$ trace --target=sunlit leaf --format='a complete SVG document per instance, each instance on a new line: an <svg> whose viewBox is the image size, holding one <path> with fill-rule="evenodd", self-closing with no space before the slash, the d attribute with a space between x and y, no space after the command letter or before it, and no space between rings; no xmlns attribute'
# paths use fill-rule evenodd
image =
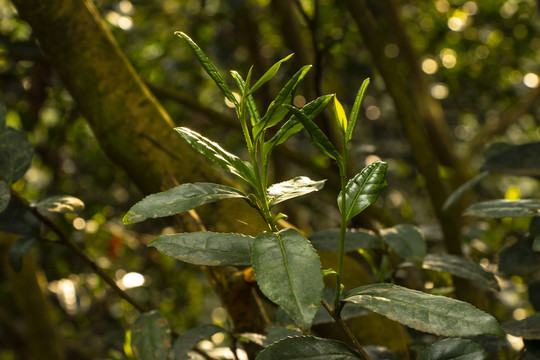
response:
<svg viewBox="0 0 540 360"><path fill-rule="evenodd" d="M351 140L358 121L359 120L361 107L365 94L367 88L370 82L370 78L366 78L362 83L356 97L350 116L345 139L347 143Z"/></svg>
<svg viewBox="0 0 540 360"><path fill-rule="evenodd" d="M488 334L503 336L504 333L495 318L467 303L442 296L432 295L391 284L382 283L359 287L344 294L342 301L352 302L414 329L443 336L454 337L461 337Z"/></svg>
<svg viewBox="0 0 540 360"><path fill-rule="evenodd" d="M161 316L158 311L155 310L150 312L141 314L136 320L132 326L131 342L131 346L136 359L141 360L168 360L171 347L171 331L167 319Z"/></svg>
<svg viewBox="0 0 540 360"><path fill-rule="evenodd" d="M253 238L246 235L230 233L200 232L193 232L168 235L162 235L149 242L148 247L154 247L163 254L185 262L198 265L217 266L246 266L251 264L250 249L253 243Z"/></svg>
<svg viewBox="0 0 540 360"><path fill-rule="evenodd" d="M8 206L11 197L11 193L9 184L5 181L4 180L0 180L0 213L5 210Z"/></svg>
<svg viewBox="0 0 540 360"><path fill-rule="evenodd" d="M347 183L345 191L346 192L345 203L342 202L342 194L338 194L338 203L340 211L346 214L346 219L349 220L364 210L376 201L380 193L387 185L385 178L385 174L388 164L380 161L377 161L367 166L363 170Z"/></svg>
<svg viewBox="0 0 540 360"><path fill-rule="evenodd" d="M444 272L474 281L479 284L499 290L500 289L496 278L494 274L485 270L481 266L462 257L443 253L437 254L428 254L424 259L422 267L429 270Z"/></svg>
<svg viewBox="0 0 540 360"><path fill-rule="evenodd" d="M423 350L418 357L418 360L483 360L487 355L483 347L478 344L466 339L456 338L448 338L446 339L442 339L430 345Z"/></svg>
<svg viewBox="0 0 540 360"><path fill-rule="evenodd" d="M323 285L320 261L314 249L307 239L296 230L289 228L276 233L262 233L257 236L252 247L252 264L257 282L262 292L272 301L283 308L297 324L305 329L309 329L322 300L323 292Z"/></svg>
<svg viewBox="0 0 540 360"><path fill-rule="evenodd" d="M231 74L236 82L238 87L241 92L247 98L243 101L246 101L246 106L251 120L251 124L254 125L260 122L260 116L254 99L252 95L250 94L245 95L246 90L246 84L239 73L233 70Z"/></svg>
<svg viewBox="0 0 540 360"><path fill-rule="evenodd" d="M417 227L407 224L400 224L393 227L380 230L380 234L385 242L401 257L417 265L421 265L427 251L425 239L420 231Z"/></svg>
<svg viewBox="0 0 540 360"><path fill-rule="evenodd" d="M299 176L287 181L275 184L274 184L268 188L267 193L270 207L287 200L320 190L323 187L326 180L314 181L304 176Z"/></svg>
<svg viewBox="0 0 540 360"><path fill-rule="evenodd" d="M362 359L361 355L347 345L339 341L335 340L318 338L310 336L304 336L300 337L293 337L287 338L271 345L264 350L257 356L256 360L301 360L305 359L316 360L345 360Z"/></svg>
<svg viewBox="0 0 540 360"><path fill-rule="evenodd" d="M76 214L84 209L84 203L79 199L75 197L71 196L54 196L43 199L37 202L35 205L38 210L42 212L67 213L72 213Z"/></svg>
<svg viewBox="0 0 540 360"><path fill-rule="evenodd" d="M0 132L0 178L10 184L14 183L23 177L23 176L30 167L34 153L33 145L29 141L25 134L10 127L6 127L4 131Z"/></svg>
<svg viewBox="0 0 540 360"><path fill-rule="evenodd" d="M525 339L534 340L540 340L540 313L536 313L524 319L518 321L514 321L503 324L503 327L506 332L512 335L517 337L521 337Z"/></svg>
<svg viewBox="0 0 540 360"><path fill-rule="evenodd" d="M346 134L347 130L347 118L344 110L343 107L337 98L337 96L334 96L334 103L333 109L335 118L339 128L343 134Z"/></svg>
<svg viewBox="0 0 540 360"><path fill-rule="evenodd" d="M462 185L457 189L448 197L443 206L443 210L447 210L462 199L466 194L485 179L490 173L486 171L481 173L472 179L468 181Z"/></svg>
<svg viewBox="0 0 540 360"><path fill-rule="evenodd" d="M498 218L509 217L513 218L520 217L531 217L540 216L540 200L534 200L528 199L526 200L492 200L474 204L470 206L464 211L463 215L468 216L473 216L487 218Z"/></svg>
<svg viewBox="0 0 540 360"><path fill-rule="evenodd" d="M381 245L376 235L372 232L360 229L347 229L345 237L345 243L344 252L354 252L360 249L380 249ZM339 248L339 243L340 229L330 229L316 232L309 237L309 239L312 244L318 251L331 252L338 252Z"/></svg>
<svg viewBox="0 0 540 360"><path fill-rule="evenodd" d="M217 333L226 331L221 327L214 324L205 324L190 329L178 337L174 343L174 360L189 360L191 357L187 353L196 346L200 342L209 338L213 335Z"/></svg>
<svg viewBox="0 0 540 360"><path fill-rule="evenodd" d="M484 164L482 165L481 170L497 173L501 173L525 176L540 176L540 158L538 155L540 152L540 142L536 142L518 145L514 145L503 143L496 143L491 145L485 152L486 159Z"/></svg>
<svg viewBox="0 0 540 360"><path fill-rule="evenodd" d="M23 263L23 258L28 252L32 247L36 241L36 238L32 236L21 236L16 240L10 248L8 255L8 260L10 265L14 271L18 272L22 269Z"/></svg>
<svg viewBox="0 0 540 360"><path fill-rule="evenodd" d="M125 216L123 220L124 224L130 224L140 222L149 218L153 218L169 216L193 209L201 205L207 204L227 199L245 197L242 192L234 188L223 185L208 183L189 183L180 185L162 192L149 195L133 206Z"/></svg>
<svg viewBox="0 0 540 360"><path fill-rule="evenodd" d="M261 86L272 78L273 78L278 71L282 63L289 60L294 54L291 54L286 57L280 60L267 70L265 74L251 87L249 92L252 93L258 89Z"/></svg>

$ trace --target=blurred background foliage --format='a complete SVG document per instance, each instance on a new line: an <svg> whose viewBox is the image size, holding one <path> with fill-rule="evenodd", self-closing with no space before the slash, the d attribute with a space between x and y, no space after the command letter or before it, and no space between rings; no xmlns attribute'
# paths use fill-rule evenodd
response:
<svg viewBox="0 0 540 360"><path fill-rule="evenodd" d="M94 2L124 53L178 126L187 126L219 142L228 150L241 155L241 134L231 115L233 111L186 46L172 33L178 29L190 35L225 75L232 68L245 75L252 64L257 77L273 63L293 52L297 53L282 69L273 82L259 90L256 97L261 109L266 108L284 79L306 63L314 64L309 80L293 101L299 106L323 93L336 93L349 111L359 86L367 76L372 79L363 107L363 119L357 129L352 150L354 173L379 158L390 163L387 175L389 186L377 203L379 211L353 225L373 228L406 221L420 225L431 248L442 248L441 237L425 187L425 179L419 172L392 100L345 2L324 0L132 0ZM13 187L30 201L56 194L68 194L82 199L86 206L82 214L56 217L63 230L138 300L162 311L179 333L204 321L227 322L227 316L199 269L162 256L144 246L154 235L173 231L164 221L130 227L121 226L122 215L142 196L124 172L105 156L77 107L34 39L30 26L19 19L11 2L0 0L0 95L8 109L7 124L25 132L37 150L30 171ZM457 156L462 159L468 178L477 174L483 160L482 151L488 144L499 141L520 144L539 140L540 26L538 4L531 0L464 1L460 0L391 1L406 30L416 57L416 63L431 97L441 104ZM114 295L95 274L64 248L41 242L35 254L46 278L54 306L54 316L70 359L123 359L124 331L136 316L131 306ZM469 221L464 227L463 252L492 271L497 269L498 252L516 241L516 234L527 232L528 220L509 220ZM286 143L275 162L272 176L276 182L300 175L332 179L333 166L311 146L303 134ZM284 209L293 223L307 232L338 226L339 216L334 205L336 188L330 180L326 192L300 200ZM400 33L385 7L389 2L367 1L381 31L384 53L408 87L414 87L407 51L398 46ZM24 343L16 302L10 301L11 284L3 278L0 282L0 360L14 359ZM487 179L468 201L495 198L539 198L538 179L498 175ZM505 281L496 301L505 306L490 306L500 320L522 319L533 312L522 277L517 274ZM455 190L456 169L440 165L438 173ZM319 119L321 128L336 135L327 114Z"/></svg>

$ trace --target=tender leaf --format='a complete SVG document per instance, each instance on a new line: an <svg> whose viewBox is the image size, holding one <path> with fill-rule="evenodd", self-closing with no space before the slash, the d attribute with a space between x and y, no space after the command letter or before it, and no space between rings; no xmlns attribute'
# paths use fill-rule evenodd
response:
<svg viewBox="0 0 540 360"><path fill-rule="evenodd" d="M437 254L428 254L424 259L422 267L429 270L444 272L474 281L482 285L493 288L497 290L500 290L497 280L493 273L487 271L479 265L459 256L442 253Z"/></svg>
<svg viewBox="0 0 540 360"><path fill-rule="evenodd" d="M334 146L324 133L320 130L316 124L299 109L293 106L284 104L284 106L292 112L296 116L308 133L312 139L312 143L316 146L327 156L331 158L336 160L341 158L341 156Z"/></svg>
<svg viewBox="0 0 540 360"><path fill-rule="evenodd" d="M163 317L155 310L150 312L144 313L137 318L132 327L131 342L131 346L136 359L145 360L168 360L169 354L171 347L171 337L169 324L166 318Z"/></svg>
<svg viewBox="0 0 540 360"><path fill-rule="evenodd" d="M301 337L293 337L287 338L271 345L261 352L256 358L256 360L299 360L303 359L318 360L342 360L363 359L358 353L347 345L337 340L323 339L310 336L303 336Z"/></svg>
<svg viewBox="0 0 540 360"><path fill-rule="evenodd" d="M260 116L254 99L251 94L245 95L246 90L247 91L245 82L244 81L239 73L233 70L231 74L236 82L239 89L244 96L246 96L246 106L251 120L251 124L254 125L260 121Z"/></svg>
<svg viewBox="0 0 540 360"><path fill-rule="evenodd" d="M361 229L348 229L345 236L345 245L344 252L354 252L360 249L380 249L381 245L376 235L372 232ZM309 237L309 239L312 244L318 251L329 252L338 252L339 248L339 243L340 229L330 229L316 232Z"/></svg>
<svg viewBox="0 0 540 360"><path fill-rule="evenodd" d="M0 132L0 178L10 184L14 183L18 180L22 178L30 166L34 153L33 145L30 143L25 134L8 126L4 131Z"/></svg>
<svg viewBox="0 0 540 360"><path fill-rule="evenodd" d="M222 185L210 183L189 183L180 185L162 192L149 195L132 207L125 216L123 220L124 224L130 224L140 222L149 218L153 218L169 216L193 209L199 206L227 199L236 198L244 198L243 193L234 188Z"/></svg>
<svg viewBox="0 0 540 360"><path fill-rule="evenodd" d="M220 332L224 332L226 330L221 327L214 324L205 324L191 329L180 335L174 343L174 360L186 360L190 359L188 352L196 346L200 342L209 338L213 335Z"/></svg>
<svg viewBox="0 0 540 360"><path fill-rule="evenodd" d="M253 168L251 164L242 160L236 156L224 150L216 143L187 128L180 127L175 129L183 138L188 143L196 150L227 171L236 175L245 180L252 185L256 184L254 176Z"/></svg>
<svg viewBox="0 0 540 360"><path fill-rule="evenodd" d="M473 336L482 334L505 335L495 318L467 303L442 296L432 295L391 284L382 283L359 287L346 293L342 301L352 302L414 329L442 336L455 337Z"/></svg>
<svg viewBox="0 0 540 360"><path fill-rule="evenodd" d="M149 242L148 246L154 247L163 254L185 262L198 265L217 266L246 266L251 264L250 249L253 243L253 238L246 235L230 233L200 232L193 232L168 235L162 235Z"/></svg>
<svg viewBox="0 0 540 360"><path fill-rule="evenodd" d="M286 57L280 60L267 70L265 74L250 88L249 92L252 93L255 91L265 83L267 82L272 78L273 78L278 71L282 63L289 60L294 54L291 54Z"/></svg>
<svg viewBox="0 0 540 360"><path fill-rule="evenodd" d="M351 140L358 121L360 116L360 111L364 96L367 88L370 82L370 78L366 78L362 83L356 97L350 116L345 139L347 144Z"/></svg>
<svg viewBox="0 0 540 360"><path fill-rule="evenodd" d="M0 213L4 211L8 206L11 197L11 193L9 184L5 181L4 180L0 180Z"/></svg>
<svg viewBox="0 0 540 360"><path fill-rule="evenodd" d="M320 190L323 187L326 180L314 181L304 176L299 176L290 180L272 185L268 188L267 193L270 207L287 200Z"/></svg>
<svg viewBox="0 0 540 360"><path fill-rule="evenodd" d="M232 92L218 71L206 55L190 37L184 33L180 31L176 31L175 34L185 40L188 45L193 51L204 69L220 89L227 99L232 103L238 108L239 106L238 102L234 96Z"/></svg>
<svg viewBox="0 0 540 360"><path fill-rule="evenodd" d="M343 134L346 134L347 130L347 118L344 110L343 107L337 98L337 96L334 96L334 104L333 108L334 114L338 127Z"/></svg>
<svg viewBox="0 0 540 360"><path fill-rule="evenodd" d="M8 255L8 259L10 265L14 271L18 272L22 269L23 263L23 258L28 252L34 244L36 242L36 238L32 236L21 236L16 240L10 248Z"/></svg>
<svg viewBox="0 0 540 360"><path fill-rule="evenodd" d="M448 197L443 206L443 210L446 211L456 203L462 199L465 195L468 192L484 180L490 173L486 171L481 173L472 179L468 181L462 185L457 189Z"/></svg>
<svg viewBox="0 0 540 360"><path fill-rule="evenodd" d="M347 183L345 191L346 193L345 204L342 203L342 196L341 191L338 197L338 203L340 211L346 214L346 219L349 220L364 210L376 201L383 188L387 186L385 179L385 174L388 164L380 161L377 161L367 166L363 170Z"/></svg>
<svg viewBox="0 0 540 360"><path fill-rule="evenodd" d="M531 217L540 216L540 200L533 200L529 199L525 200L504 200L492 200L474 204L470 206L464 211L463 215L487 218L498 218L509 217L513 218L520 217Z"/></svg>
<svg viewBox="0 0 540 360"><path fill-rule="evenodd" d="M522 320L509 322L504 324L503 325L504 330L508 333L514 336L521 337L525 339L534 340L540 340L540 313L536 313Z"/></svg>
<svg viewBox="0 0 540 360"><path fill-rule="evenodd" d="M314 249L307 239L296 230L289 228L276 233L262 233L257 236L254 242L251 254L254 273L261 291L272 301L283 308L297 324L305 329L309 329L322 300L323 292L323 282L320 261Z"/></svg>
<svg viewBox="0 0 540 360"><path fill-rule="evenodd" d="M418 357L418 360L483 360L487 355L483 347L478 344L466 339L456 338L445 338L447 339L442 339L430 345L423 350Z"/></svg>
<svg viewBox="0 0 540 360"><path fill-rule="evenodd" d="M35 205L38 210L42 212L67 213L72 213L76 214L84 209L84 203L79 199L75 197L71 196L53 196L42 200L38 201Z"/></svg>
<svg viewBox="0 0 540 360"><path fill-rule="evenodd" d="M385 242L401 257L417 265L421 265L426 253L426 242L419 228L408 224L400 224L393 227L381 230L380 234Z"/></svg>
<svg viewBox="0 0 540 360"><path fill-rule="evenodd" d="M480 170L500 173L511 174L525 176L540 176L540 158L538 155L540 152L540 142L518 145L513 145L502 143L496 143L491 145L485 152L486 160Z"/></svg>

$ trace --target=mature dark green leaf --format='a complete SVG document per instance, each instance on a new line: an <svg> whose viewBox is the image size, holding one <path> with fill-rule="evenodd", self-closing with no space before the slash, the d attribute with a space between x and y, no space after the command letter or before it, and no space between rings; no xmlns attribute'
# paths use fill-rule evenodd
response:
<svg viewBox="0 0 540 360"><path fill-rule="evenodd" d="M6 117L7 113L5 105L2 103L0 103L0 134L4 132L6 128Z"/></svg>
<svg viewBox="0 0 540 360"><path fill-rule="evenodd" d="M11 197L11 193L9 184L5 181L4 180L0 180L0 213L4 211L8 206Z"/></svg>
<svg viewBox="0 0 540 360"><path fill-rule="evenodd" d="M500 252L499 257L499 272L508 275L516 275L524 277L531 276L540 270L540 253L531 250L534 240L528 237L526 238L519 239L514 243Z"/></svg>
<svg viewBox="0 0 540 360"><path fill-rule="evenodd" d="M525 200L492 200L474 204L470 206L464 211L463 215L487 218L520 217L529 217L540 216L540 200L534 200L529 199Z"/></svg>
<svg viewBox="0 0 540 360"><path fill-rule="evenodd" d="M300 336L303 334L299 331L283 327L270 325L266 329L267 335L264 335L256 333L241 333L240 336L241 341L246 340L256 344L263 347L266 347L276 342L292 336Z"/></svg>
<svg viewBox="0 0 540 360"><path fill-rule="evenodd" d="M217 266L246 266L251 264L250 251L253 242L253 238L246 235L230 233L200 232L193 232L168 235L162 235L149 242L148 246L154 247L163 254L185 262L198 265Z"/></svg>
<svg viewBox="0 0 540 360"><path fill-rule="evenodd" d="M251 120L251 124L253 125L257 124L260 120L260 116L254 99L251 94L245 94L246 90L246 84L243 79L239 73L233 70L231 74L236 82L238 87L242 94L246 97L244 101L245 101L249 116Z"/></svg>
<svg viewBox="0 0 540 360"><path fill-rule="evenodd" d="M348 229L345 236L345 243L344 252L354 252L360 249L380 249L381 245L376 235L372 232L361 229ZM309 237L309 239L314 247L319 251L328 252L338 252L339 248L339 243L340 229L330 229L316 232Z"/></svg>
<svg viewBox="0 0 540 360"><path fill-rule="evenodd" d="M14 271L18 272L22 269L23 263L23 258L28 252L34 244L36 242L36 238L32 236L21 236L16 240L10 248L8 255L8 259L10 265Z"/></svg>
<svg viewBox="0 0 540 360"><path fill-rule="evenodd" d="M367 166L363 170L347 183L345 191L346 193L345 204L343 204L341 191L338 197L338 203L340 211L346 214L346 219L349 220L364 210L376 201L380 193L387 185L385 178L385 174L388 164L380 161L377 161Z"/></svg>
<svg viewBox="0 0 540 360"><path fill-rule="evenodd" d="M10 127L7 127L4 131L0 132L0 178L10 184L14 183L18 180L22 178L30 166L34 153L33 145L29 141L25 134L17 130Z"/></svg>
<svg viewBox="0 0 540 360"><path fill-rule="evenodd" d="M361 355L347 345L336 340L324 339L308 336L302 336L300 337L293 337L287 338L271 345L264 350L257 356L256 360L299 360L303 359L320 360L345 360L362 359Z"/></svg>
<svg viewBox="0 0 540 360"><path fill-rule="evenodd" d="M343 297L343 301L352 302L414 329L443 336L454 336L459 337L489 334L503 336L504 333L495 318L467 303L442 296L432 295L391 284L382 283L359 287L346 293Z"/></svg>
<svg viewBox="0 0 540 360"><path fill-rule="evenodd" d="M323 292L323 282L320 262L315 250L306 238L296 230L289 228L276 233L262 233L257 236L254 242L251 254L254 273L261 290L269 299L283 308L293 319L299 325L305 329L309 329L322 300Z"/></svg>
<svg viewBox="0 0 540 360"><path fill-rule="evenodd" d="M532 250L536 252L540 252L540 234L533 239Z"/></svg>
<svg viewBox="0 0 540 360"><path fill-rule="evenodd" d="M154 310L153 311L141 314L136 320L132 326L131 341L131 346L136 359L145 360L168 360L171 347L171 331L167 319L161 316L158 311Z"/></svg>
<svg viewBox="0 0 540 360"><path fill-rule="evenodd" d="M540 154L540 142L518 145L514 145L503 143L496 143L491 145L485 152L486 161L482 166L480 170L493 172L526 176L540 176L540 157L537 155Z"/></svg>
<svg viewBox="0 0 540 360"><path fill-rule="evenodd" d="M508 333L514 336L521 337L525 339L536 340L540 340L540 313L536 313L522 320L510 322L503 324L503 329Z"/></svg>
<svg viewBox="0 0 540 360"><path fill-rule="evenodd" d="M341 159L341 156L332 143L328 138L311 119L301 112L301 110L293 106L289 105L283 105L293 113L302 124L310 136L313 144L327 156L331 158L336 160Z"/></svg>
<svg viewBox="0 0 540 360"><path fill-rule="evenodd" d="M267 193L270 207L287 200L320 190L323 187L326 180L314 181L304 176L299 176L290 180L272 185L268 188Z"/></svg>
<svg viewBox="0 0 540 360"><path fill-rule="evenodd" d="M426 253L426 242L419 228L408 224L400 224L393 227L381 230L380 234L385 242L401 257L417 265L421 265Z"/></svg>
<svg viewBox="0 0 540 360"><path fill-rule="evenodd" d="M449 196L445 202L443 206L443 210L447 210L463 198L464 195L484 180L490 173L486 171L476 176L462 185Z"/></svg>
<svg viewBox="0 0 540 360"><path fill-rule="evenodd" d="M76 214L84 209L84 203L79 199L75 197L71 196L54 196L43 199L37 202L35 206L39 211L43 212L66 213L72 213Z"/></svg>
<svg viewBox="0 0 540 360"><path fill-rule="evenodd" d="M373 313L369 310L358 306L352 303L345 303L342 307L340 314L341 319L348 320ZM321 307L316 314L312 325L326 324L335 323L335 319L331 316L325 308ZM335 288L328 288L328 287L324 289L324 298L329 304L333 303L335 295ZM286 321L287 320L283 318L279 320Z"/></svg>
<svg viewBox="0 0 540 360"><path fill-rule="evenodd" d="M174 360L186 360L190 359L188 352L196 346L200 342L211 337L213 335L217 333L226 331L221 327L214 324L203 324L205 325L198 326L187 331L179 337L174 343Z"/></svg>
<svg viewBox="0 0 540 360"><path fill-rule="evenodd" d="M362 83L356 97L350 116L345 138L346 144L351 140L358 121L360 116L360 111L364 96L367 88L370 82L370 78L366 78Z"/></svg>
<svg viewBox="0 0 540 360"><path fill-rule="evenodd" d="M437 254L428 254L424 259L422 267L429 270L444 272L474 281L478 284L500 290L497 280L493 273L487 271L479 265L459 256L442 253Z"/></svg>
<svg viewBox="0 0 540 360"><path fill-rule="evenodd" d="M244 198L243 193L234 188L222 185L210 183L189 183L180 185L168 190L158 193L152 194L144 198L130 209L123 219L124 224L130 224L140 222L149 218L153 218L169 216L190 210L202 205L233 198Z"/></svg>
<svg viewBox="0 0 540 360"><path fill-rule="evenodd" d="M39 232L41 225L41 223L31 211L26 208L18 201L12 196L7 207L3 212L0 212L0 231L31 237L39 237Z"/></svg>
<svg viewBox="0 0 540 360"><path fill-rule="evenodd" d="M185 40L188 45L193 51L204 69L220 89L227 99L232 103L238 108L239 106L238 102L234 96L231 90L224 80L215 67L206 55L190 37L184 33L180 31L176 31L175 34Z"/></svg>
<svg viewBox="0 0 540 360"><path fill-rule="evenodd" d="M418 360L483 360L487 355L484 349L478 344L466 339L456 338L445 338L447 339L442 339L426 347L419 355Z"/></svg>
<svg viewBox="0 0 540 360"><path fill-rule="evenodd" d="M175 129L183 138L188 143L196 150L227 171L232 173L247 181L249 183L254 186L256 183L253 168L251 164L242 160L236 156L224 150L216 143L187 128L180 127Z"/></svg>
<svg viewBox="0 0 540 360"><path fill-rule="evenodd" d="M261 86L273 78L278 71L282 63L289 60L294 54L291 54L286 57L280 60L267 70L263 76L250 88L249 92L252 93L258 89Z"/></svg>

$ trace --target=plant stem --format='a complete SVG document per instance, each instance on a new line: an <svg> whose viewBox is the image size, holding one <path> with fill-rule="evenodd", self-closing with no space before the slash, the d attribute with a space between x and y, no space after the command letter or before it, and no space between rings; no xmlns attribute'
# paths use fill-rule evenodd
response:
<svg viewBox="0 0 540 360"><path fill-rule="evenodd" d="M342 275L344 252L345 239L347 226L347 215L345 211L346 191L347 175L348 147L344 135L343 138L343 157L339 164L341 191L341 200L342 208L340 211L341 215L340 228L340 234L338 256L338 265L334 303L334 309L335 315L339 317L341 310L340 301L342 282Z"/></svg>

